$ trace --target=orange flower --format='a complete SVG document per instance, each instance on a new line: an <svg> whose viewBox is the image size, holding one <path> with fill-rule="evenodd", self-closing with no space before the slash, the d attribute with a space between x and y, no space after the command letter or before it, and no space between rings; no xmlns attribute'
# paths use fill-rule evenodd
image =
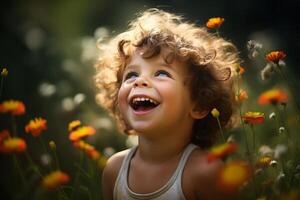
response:
<svg viewBox="0 0 300 200"><path fill-rule="evenodd" d="M249 112L245 113L242 117L245 122L252 125L258 124L262 124L264 121L264 114L259 112Z"/></svg>
<svg viewBox="0 0 300 200"><path fill-rule="evenodd" d="M245 185L243 184L249 181L252 175L252 171L250 165L244 161L236 160L237 161L232 161L226 164L220 172L219 175L218 183L219 189L225 192L230 192L228 193L236 192L240 186Z"/></svg>
<svg viewBox="0 0 300 200"><path fill-rule="evenodd" d="M264 156L260 158L259 158L256 163L256 166L258 167L265 168L263 167L268 167L270 164L272 160L273 159L269 156Z"/></svg>
<svg viewBox="0 0 300 200"><path fill-rule="evenodd" d="M27 146L25 140L22 139L17 137L11 137L6 139L0 143L0 152L3 153L21 153L25 151Z"/></svg>
<svg viewBox="0 0 300 200"><path fill-rule="evenodd" d="M223 23L225 21L224 18L218 17L214 17L216 18L210 18L206 24L207 27L209 28L213 28L218 29Z"/></svg>
<svg viewBox="0 0 300 200"><path fill-rule="evenodd" d="M213 147L207 155L207 160L210 162L219 158L223 158L228 155L236 151L236 150L238 146L236 143L232 142L228 143L226 143Z"/></svg>
<svg viewBox="0 0 300 200"><path fill-rule="evenodd" d="M32 120L30 120L30 122L26 125L25 130L28 133L30 133L35 137L39 136L41 133L43 131L47 129L47 121L44 119L40 117L41 118L36 118Z"/></svg>
<svg viewBox="0 0 300 200"><path fill-rule="evenodd" d="M242 89L241 89L238 94L237 96L236 94L236 100L237 102L241 102L247 99L248 99L248 95L246 91Z"/></svg>
<svg viewBox="0 0 300 200"><path fill-rule="evenodd" d="M281 51L274 51L270 52L270 53L266 55L266 59L270 62L278 63L279 61L286 57L286 56L285 52Z"/></svg>
<svg viewBox="0 0 300 200"><path fill-rule="evenodd" d="M69 138L72 141L79 141L79 140L88 136L93 135L97 132L96 131L93 127L87 126L83 126L81 127L80 127L70 133Z"/></svg>
<svg viewBox="0 0 300 200"><path fill-rule="evenodd" d="M56 189L63 184L67 184L68 183L70 179L69 175L61 171L57 170L52 172L43 178L42 182L41 184L44 189L50 190L54 190Z"/></svg>
<svg viewBox="0 0 300 200"><path fill-rule="evenodd" d="M241 66L239 68L239 74L241 75L245 73L245 68Z"/></svg>
<svg viewBox="0 0 300 200"><path fill-rule="evenodd" d="M258 103L262 105L268 104L272 104L275 105L280 102L286 102L288 98L287 94L281 90L277 89L271 89L261 94L258 99Z"/></svg>
<svg viewBox="0 0 300 200"><path fill-rule="evenodd" d="M82 140L79 141L75 142L74 141L74 146L79 149L85 152L91 159L95 160L99 159L101 154L95 149L95 147L87 143Z"/></svg>
<svg viewBox="0 0 300 200"><path fill-rule="evenodd" d="M25 106L23 102L15 100L7 100L9 101L5 101L0 104L0 113L10 113L15 116L24 114L25 112Z"/></svg>
<svg viewBox="0 0 300 200"><path fill-rule="evenodd" d="M75 121L70 122L68 126L68 131L70 132L76 130L80 125L81 127L81 121L77 120L73 120Z"/></svg>

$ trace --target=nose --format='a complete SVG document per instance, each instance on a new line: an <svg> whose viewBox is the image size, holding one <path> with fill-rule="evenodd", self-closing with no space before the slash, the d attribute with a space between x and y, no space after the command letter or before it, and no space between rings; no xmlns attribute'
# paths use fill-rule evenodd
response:
<svg viewBox="0 0 300 200"><path fill-rule="evenodd" d="M150 86L150 82L144 77L140 76L141 77L136 78L133 84L134 87L148 87Z"/></svg>

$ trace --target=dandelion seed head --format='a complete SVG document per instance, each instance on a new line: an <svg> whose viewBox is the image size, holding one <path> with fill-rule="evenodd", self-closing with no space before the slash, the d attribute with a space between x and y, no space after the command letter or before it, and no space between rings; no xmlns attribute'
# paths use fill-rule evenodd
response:
<svg viewBox="0 0 300 200"><path fill-rule="evenodd" d="M279 144L275 147L274 152L274 158L278 160L284 155L287 151L288 150L286 145L282 144Z"/></svg>
<svg viewBox="0 0 300 200"><path fill-rule="evenodd" d="M273 74L275 71L274 64L272 63L267 63L265 67L263 68L261 72L261 76L262 80L266 80L270 78Z"/></svg>
<svg viewBox="0 0 300 200"><path fill-rule="evenodd" d="M276 116L275 112L272 112L271 114L270 112L269 119L275 119L276 117Z"/></svg>
<svg viewBox="0 0 300 200"><path fill-rule="evenodd" d="M262 145L259 149L259 153L263 156L269 156L273 155L274 152L273 151L270 147L266 145Z"/></svg>
<svg viewBox="0 0 300 200"><path fill-rule="evenodd" d="M276 177L276 181L278 182L282 181L285 177L285 174L283 172L279 172L281 173Z"/></svg>
<svg viewBox="0 0 300 200"><path fill-rule="evenodd" d="M270 166L275 168L276 166L277 168L278 164L276 160L272 160L270 163Z"/></svg>
<svg viewBox="0 0 300 200"><path fill-rule="evenodd" d="M49 166L52 162L52 159L50 155L48 154L42 154L40 158L41 164L45 166Z"/></svg>
<svg viewBox="0 0 300 200"><path fill-rule="evenodd" d="M250 58L254 58L258 56L259 54L259 50L262 48L262 44L258 43L258 42L253 40L249 40L247 43L247 48L249 52L248 57Z"/></svg>
<svg viewBox="0 0 300 200"><path fill-rule="evenodd" d="M278 131L279 131L280 135L281 134L285 132L285 128L284 127L280 127Z"/></svg>

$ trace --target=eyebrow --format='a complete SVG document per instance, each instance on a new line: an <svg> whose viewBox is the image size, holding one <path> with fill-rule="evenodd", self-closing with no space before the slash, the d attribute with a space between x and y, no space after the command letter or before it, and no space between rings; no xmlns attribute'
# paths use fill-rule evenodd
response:
<svg viewBox="0 0 300 200"><path fill-rule="evenodd" d="M172 66L173 65L171 65L167 63L158 63L154 65L159 66L161 66L169 68L174 70ZM126 69L130 69L135 68L140 66L137 64L131 64L127 66L126 65L125 71Z"/></svg>

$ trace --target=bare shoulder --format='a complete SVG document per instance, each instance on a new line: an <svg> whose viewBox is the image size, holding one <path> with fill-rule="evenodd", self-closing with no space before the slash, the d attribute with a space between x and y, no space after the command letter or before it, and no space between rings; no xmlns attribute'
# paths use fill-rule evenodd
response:
<svg viewBox="0 0 300 200"><path fill-rule="evenodd" d="M231 197L226 197L226 195L221 193L221 192L217 187L217 182L219 173L223 166L223 162L221 160L217 160L210 162L207 159L207 152L199 149L195 149L191 154L188 160L184 171L183 184L183 189L189 194L184 195L191 195L192 199L208 199L212 200L227 199L231 199Z"/></svg>
<svg viewBox="0 0 300 200"><path fill-rule="evenodd" d="M115 154L109 158L103 171L102 176L102 186L104 197L105 200L108 200L113 199L113 191L114 185L116 180L123 161L129 151L129 149L122 151Z"/></svg>

